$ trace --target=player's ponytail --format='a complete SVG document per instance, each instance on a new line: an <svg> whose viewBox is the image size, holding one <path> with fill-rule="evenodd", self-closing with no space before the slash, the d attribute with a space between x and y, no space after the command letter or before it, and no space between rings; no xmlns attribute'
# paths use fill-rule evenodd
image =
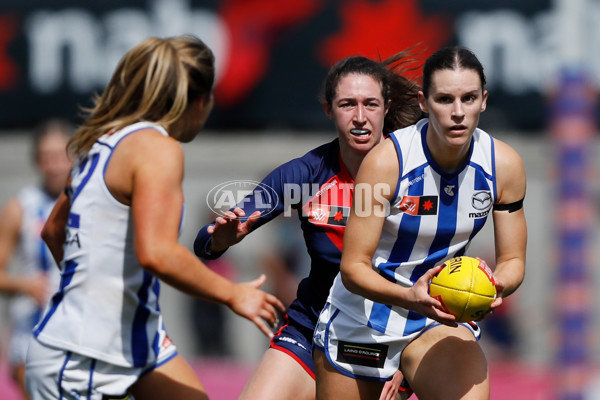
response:
<svg viewBox="0 0 600 400"><path fill-rule="evenodd" d="M119 63L103 94L95 97L93 108L83 109L85 121L70 141L68 147L71 153L78 154L87 152L98 138L106 133L121 129L136 122L147 121L168 127L182 116L192 102L204 96L210 96L214 85L215 72L213 52L199 39L190 35L162 39L153 37L145 40L126 53Z"/></svg>

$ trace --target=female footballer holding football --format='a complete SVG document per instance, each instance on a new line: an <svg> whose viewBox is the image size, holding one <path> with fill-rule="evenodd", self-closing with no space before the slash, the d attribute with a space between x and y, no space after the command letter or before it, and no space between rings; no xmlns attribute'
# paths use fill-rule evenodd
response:
<svg viewBox="0 0 600 400"><path fill-rule="evenodd" d="M419 94L420 108L429 116L413 125L395 132L366 156L357 175L354 201L344 237L344 249L339 274L334 281L327 303L319 318L314 338L317 399L377 399L385 382L399 367L419 399L488 399L490 394L489 377L486 359L477 341L480 333L477 323L456 323L454 316L444 311L440 302L428 294L428 282L440 269L439 265L448 258L464 255L470 242L482 227L488 214L493 216L496 256L495 281L498 295L491 308L501 306L503 298L516 290L524 279L526 244L526 224L523 207L526 185L525 171L521 158L512 148L478 128L479 116L485 109L488 94L482 65L472 52L462 47L450 47L439 50L426 60L423 71L423 87ZM486 202L474 202L474 198L488 198Z"/></svg>

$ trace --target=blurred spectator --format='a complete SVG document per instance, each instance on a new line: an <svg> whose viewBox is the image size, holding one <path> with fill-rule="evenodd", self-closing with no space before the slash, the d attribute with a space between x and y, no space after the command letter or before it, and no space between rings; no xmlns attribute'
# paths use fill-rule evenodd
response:
<svg viewBox="0 0 600 400"><path fill-rule="evenodd" d="M8 200L0 212L0 292L11 296L9 309L10 315L11 333L9 345L9 360L12 376L22 391L24 400L29 398L25 391L24 373L27 348L32 329L39 318L46 302L58 287L59 277L59 270L46 246L40 236L41 230L58 196L62 191L72 164L66 153L67 142L72 132L71 124L61 120L50 120L39 127L34 134L32 152L34 164L40 176L40 183L25 187L14 197ZM15 255L15 267L9 271L8 265Z"/></svg>

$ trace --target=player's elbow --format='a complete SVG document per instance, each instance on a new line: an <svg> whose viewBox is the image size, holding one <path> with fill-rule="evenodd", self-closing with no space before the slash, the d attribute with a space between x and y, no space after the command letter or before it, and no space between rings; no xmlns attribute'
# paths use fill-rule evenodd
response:
<svg viewBox="0 0 600 400"><path fill-rule="evenodd" d="M507 288L506 293L507 295L511 294L517 290L521 285L525 278L526 269L525 268L525 260L520 258L516 264L517 266L513 273L513 281L511 287Z"/></svg>
<svg viewBox="0 0 600 400"><path fill-rule="evenodd" d="M41 234L40 234L43 241L47 244L50 242L51 242L52 237L53 237L50 229L48 226L48 224L45 224L42 229Z"/></svg>
<svg viewBox="0 0 600 400"><path fill-rule="evenodd" d="M355 289L356 291L354 284L352 280L348 278L348 276L344 274L341 274L341 280L345 288L349 290L351 292L355 293Z"/></svg>
<svg viewBox="0 0 600 400"><path fill-rule="evenodd" d="M343 284L350 292L357 293L359 290L359 283L356 279L356 275L353 267L347 264L343 263L340 266L340 276Z"/></svg>
<svg viewBox="0 0 600 400"><path fill-rule="evenodd" d="M51 248L56 245L61 245L65 239L65 235L64 230L57 229L55 225L47 221L42 228L41 235L42 240L47 244L49 248Z"/></svg>
<svg viewBox="0 0 600 400"><path fill-rule="evenodd" d="M164 266L165 266L163 253L160 248L149 246L136 246L136 256L141 267L150 273L157 276L161 276L164 272Z"/></svg>

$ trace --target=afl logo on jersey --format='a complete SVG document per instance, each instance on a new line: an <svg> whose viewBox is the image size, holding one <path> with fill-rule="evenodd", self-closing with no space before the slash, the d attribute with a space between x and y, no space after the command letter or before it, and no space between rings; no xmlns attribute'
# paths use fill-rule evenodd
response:
<svg viewBox="0 0 600 400"><path fill-rule="evenodd" d="M318 225L322 225L345 226L349 215L350 209L349 207L345 207L325 204L307 204L304 211L308 211L308 221L313 224Z"/></svg>
<svg viewBox="0 0 600 400"><path fill-rule="evenodd" d="M438 196L404 196L398 206L399 210L404 213L416 216L431 215L437 215L438 211Z"/></svg>
<svg viewBox="0 0 600 400"><path fill-rule="evenodd" d="M328 205L315 205L310 208L310 212L309 221L313 223L326 223L328 219L330 214L330 210Z"/></svg>

